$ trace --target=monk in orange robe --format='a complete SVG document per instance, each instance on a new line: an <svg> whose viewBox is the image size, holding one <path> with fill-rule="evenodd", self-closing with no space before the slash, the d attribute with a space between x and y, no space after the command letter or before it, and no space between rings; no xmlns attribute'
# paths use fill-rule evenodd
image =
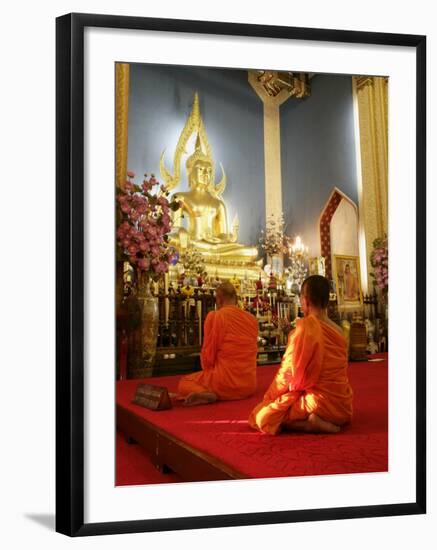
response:
<svg viewBox="0 0 437 550"><path fill-rule="evenodd" d="M178 391L179 396L185 399L184 405L194 405L210 403L220 400L234 400L247 398L255 392L256 388L257 348L258 326L257 321L254 316L244 311L237 306L237 297L235 289L231 283L223 283L216 290L216 298L217 310L209 313L205 319L204 332L204 340L201 352L201 363L202 371L184 376L179 382Z"/></svg>
<svg viewBox="0 0 437 550"><path fill-rule="evenodd" d="M348 367L347 344L340 328L327 317L327 308L329 297L329 283L327 279L318 275L307 277L302 286L300 299L304 317L298 320L296 328L290 335L281 366L263 399L250 414L249 423L253 428L268 434L276 434L281 430L294 430L317 433L334 433L351 420L352 414L352 390L349 384L347 372Z"/></svg>

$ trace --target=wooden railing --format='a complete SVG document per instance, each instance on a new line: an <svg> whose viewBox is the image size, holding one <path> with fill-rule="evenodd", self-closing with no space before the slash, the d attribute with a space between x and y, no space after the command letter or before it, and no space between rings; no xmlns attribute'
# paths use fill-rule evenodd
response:
<svg viewBox="0 0 437 550"><path fill-rule="evenodd" d="M171 372L177 372L189 367L190 360L193 365L200 365L198 358L202 346L204 331L204 322L207 314L215 309L215 297L213 289L203 289L195 288L192 296L186 297L182 292L172 293L165 295L161 292L158 296L159 302L159 323L156 362L156 372ZM259 363L279 360L286 344L287 336L282 329L282 324L278 329L277 322L278 316L281 322L285 319L292 320L296 313L296 307L290 297L284 296L276 296L272 302L270 311L263 311L254 305L254 295L242 299L245 309L258 317L260 334L263 339L259 347Z"/></svg>
<svg viewBox="0 0 437 550"><path fill-rule="evenodd" d="M181 293L176 293L165 296L163 294L159 295L159 323L157 349L164 348L167 350L176 349L180 352L187 348L187 352L193 349L200 349L203 339L203 329L204 321L208 312L214 309L215 303L215 299L212 291L203 291L195 288L194 294L190 297L185 296Z"/></svg>

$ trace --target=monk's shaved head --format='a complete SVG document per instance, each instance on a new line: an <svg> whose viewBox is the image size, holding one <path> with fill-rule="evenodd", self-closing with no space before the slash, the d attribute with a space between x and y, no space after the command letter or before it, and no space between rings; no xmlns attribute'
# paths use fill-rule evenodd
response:
<svg viewBox="0 0 437 550"><path fill-rule="evenodd" d="M319 275L311 275L302 283L301 294L305 296L314 307L322 309L327 308L329 302L330 286L328 279Z"/></svg>
<svg viewBox="0 0 437 550"><path fill-rule="evenodd" d="M229 282L224 282L217 287L216 291L217 301L223 304L237 304L237 294L234 286Z"/></svg>

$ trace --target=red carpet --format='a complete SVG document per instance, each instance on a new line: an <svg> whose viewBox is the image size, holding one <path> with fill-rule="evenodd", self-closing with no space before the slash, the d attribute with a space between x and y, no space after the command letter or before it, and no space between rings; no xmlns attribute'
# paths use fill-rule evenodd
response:
<svg viewBox="0 0 437 550"><path fill-rule="evenodd" d="M215 403L211 405L192 407L175 406L172 410L155 412L130 403L139 380L129 380L117 383L117 403L143 417L194 447L213 455L249 477L257 478L388 471L388 402L387 357L385 353L383 362L351 363L349 373L351 384L354 390L354 422L338 434L322 435L283 433L278 436L269 436L255 432L248 427L247 418L251 409L262 397L278 366L258 367L258 391L254 397L240 401ZM120 479L117 473L117 484L137 484L159 482L145 480L148 474L130 474L126 467L121 467ZM167 386L170 391L175 391L179 376L150 379L146 382ZM122 451L116 455L121 464L125 459Z"/></svg>

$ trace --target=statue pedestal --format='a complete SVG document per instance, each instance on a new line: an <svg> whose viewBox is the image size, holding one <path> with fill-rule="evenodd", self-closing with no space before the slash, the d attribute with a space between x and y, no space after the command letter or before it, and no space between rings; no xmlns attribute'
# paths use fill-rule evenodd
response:
<svg viewBox="0 0 437 550"><path fill-rule="evenodd" d="M229 280L235 277L242 281L246 279L250 281L254 281L258 280L260 273L264 274L262 271L262 259L259 262L246 265L242 265L241 263L220 261L221 262L213 263L205 262L204 268L208 276L213 278L216 276L222 281ZM178 270L177 266L170 266L169 270L170 280L172 281L176 281L178 277Z"/></svg>

